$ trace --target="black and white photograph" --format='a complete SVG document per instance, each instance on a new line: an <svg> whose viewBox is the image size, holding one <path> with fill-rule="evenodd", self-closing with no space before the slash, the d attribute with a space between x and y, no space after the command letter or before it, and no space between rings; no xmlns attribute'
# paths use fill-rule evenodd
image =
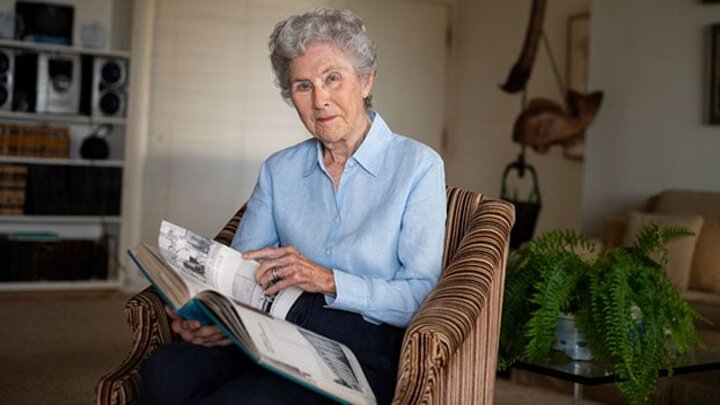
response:
<svg viewBox="0 0 720 405"><path fill-rule="evenodd" d="M336 342L311 332L301 329L297 329L307 340L313 347L317 353L323 360L325 364L335 376L334 381L339 384L362 393L362 388L352 369L347 357L343 351L341 346Z"/></svg>
<svg viewBox="0 0 720 405"><path fill-rule="evenodd" d="M211 260L210 249L211 243L208 239L180 227L167 223L161 229L159 239L161 247L166 249L171 259L189 274L202 282L208 282L207 277L206 270L208 266L208 260Z"/></svg>

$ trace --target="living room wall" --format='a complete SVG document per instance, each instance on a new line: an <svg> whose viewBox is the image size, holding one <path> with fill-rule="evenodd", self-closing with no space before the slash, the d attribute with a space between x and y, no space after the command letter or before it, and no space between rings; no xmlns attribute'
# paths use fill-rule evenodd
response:
<svg viewBox="0 0 720 405"><path fill-rule="evenodd" d="M521 94L510 95L498 88L505 80L522 47L531 4L529 0L484 1L470 0L458 0L455 4L455 38L447 104L448 137L444 154L448 183L475 190L490 196L499 196L503 171L506 165L516 158L520 148L512 140L512 126L521 109ZM583 171L583 162L569 160L563 157L561 148L555 147L548 153L543 155L528 150L527 161L535 167L538 173L543 204L536 230L536 234L552 228L579 228L581 221L580 209ZM567 19L570 15L589 11L589 0L553 0L548 3L544 26L560 71L564 78ZM546 50L541 45L528 86L528 97L544 97L563 104L564 95L559 91ZM529 176L515 183L525 192Z"/></svg>
<svg viewBox="0 0 720 405"><path fill-rule="evenodd" d="M604 105L588 136L582 204L582 229L591 234L600 234L604 217L638 208L651 195L665 189L674 188L719 191L720 184L720 127L705 124L707 37L708 25L720 22L720 4L702 4L700 0L690 1L664 0L599 0L592 2L591 54L590 77L591 87L606 91Z"/></svg>

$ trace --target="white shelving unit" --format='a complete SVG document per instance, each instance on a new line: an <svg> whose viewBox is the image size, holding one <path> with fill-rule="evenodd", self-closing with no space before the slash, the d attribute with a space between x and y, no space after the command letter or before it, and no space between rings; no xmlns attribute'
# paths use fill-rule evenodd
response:
<svg viewBox="0 0 720 405"><path fill-rule="evenodd" d="M57 216L35 215L0 215L0 223L49 224L120 224L122 220L122 216Z"/></svg>
<svg viewBox="0 0 720 405"><path fill-rule="evenodd" d="M120 288L122 283L118 273L117 244L122 238L122 215L103 216L93 215L0 215L0 233L23 232L40 232L45 229L52 233L65 228L71 229L70 234L78 234L77 229L90 228L95 232L100 229L111 234L116 245L110 249L111 261L107 280L94 279L73 281L24 281L0 282L0 292L9 291L115 289ZM58 166L69 166L93 168L117 168L123 171L124 177L125 155L124 148L126 132L126 118L65 114L40 113L0 110L0 123L14 123L60 125L67 125L71 128L80 128L79 132L86 134L96 125L111 124L118 139L110 145L113 152L110 160L89 160L79 158L79 143L77 139L71 140L71 149L70 158L54 158L0 155L0 164ZM112 57L130 60L130 52L124 51L87 49L75 47L7 40L0 40L0 48L8 48L46 53L77 54L105 57ZM119 195L122 200L123 189Z"/></svg>
<svg viewBox="0 0 720 405"><path fill-rule="evenodd" d="M118 280L83 280L81 281L49 281L27 282L12 282L0 283L0 292L42 291L73 290L108 290L119 289L122 283Z"/></svg>
<svg viewBox="0 0 720 405"><path fill-rule="evenodd" d="M57 165L81 166L100 167L124 167L124 160L97 160L73 159L34 157L12 156L4 156L0 155L0 163L21 164ZM0 117L0 122L3 120Z"/></svg>
<svg viewBox="0 0 720 405"><path fill-rule="evenodd" d="M41 52L73 54L82 54L113 57L130 58L130 52L125 51L90 49L71 46L56 45L32 42L0 39L0 47L34 50Z"/></svg>
<svg viewBox="0 0 720 405"><path fill-rule="evenodd" d="M10 111L0 111L0 120L7 121L16 121L25 122L30 121L44 123L73 124L93 125L100 124L110 124L120 126L124 126L126 121L124 118L104 117L95 117L80 115L52 114L42 113L34 113Z"/></svg>

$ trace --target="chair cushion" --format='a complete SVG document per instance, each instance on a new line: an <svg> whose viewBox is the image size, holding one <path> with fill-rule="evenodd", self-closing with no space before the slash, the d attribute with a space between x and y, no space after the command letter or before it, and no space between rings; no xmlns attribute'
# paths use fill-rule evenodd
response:
<svg viewBox="0 0 720 405"><path fill-rule="evenodd" d="M696 244L694 256L691 269L689 287L700 290L720 294L720 221L706 221L701 230Z"/></svg>
<svg viewBox="0 0 720 405"><path fill-rule="evenodd" d="M640 212L632 212L629 216L626 230L622 242L622 246L631 246L636 237L645 226L654 223L659 226L677 226L686 228L695 235L668 243L668 261L666 270L672 284L681 291L685 291L688 287L693 256L698 235L703 223L703 217L698 215L672 215L652 214ZM660 256L655 252L653 259L658 260Z"/></svg>

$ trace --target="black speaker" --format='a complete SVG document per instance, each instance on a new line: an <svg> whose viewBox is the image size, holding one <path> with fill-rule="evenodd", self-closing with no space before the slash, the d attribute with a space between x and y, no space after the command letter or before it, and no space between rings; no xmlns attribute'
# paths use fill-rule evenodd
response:
<svg viewBox="0 0 720 405"><path fill-rule="evenodd" d="M81 60L79 55L43 52L38 55L36 107L34 111L42 113L52 113L75 114L79 113L81 86Z"/></svg>
<svg viewBox="0 0 720 405"><path fill-rule="evenodd" d="M14 111L29 112L35 112L37 91L38 64L39 56L37 52L30 51L16 50L15 55L13 82L12 108Z"/></svg>
<svg viewBox="0 0 720 405"><path fill-rule="evenodd" d="M12 101L14 77L15 59L14 51L10 49L0 48L0 110L12 110Z"/></svg>
<svg viewBox="0 0 720 405"><path fill-rule="evenodd" d="M90 113L93 116L106 117L124 117L126 113L128 78L128 63L127 59L115 57L97 56L93 58L92 90L91 95L91 106Z"/></svg>

